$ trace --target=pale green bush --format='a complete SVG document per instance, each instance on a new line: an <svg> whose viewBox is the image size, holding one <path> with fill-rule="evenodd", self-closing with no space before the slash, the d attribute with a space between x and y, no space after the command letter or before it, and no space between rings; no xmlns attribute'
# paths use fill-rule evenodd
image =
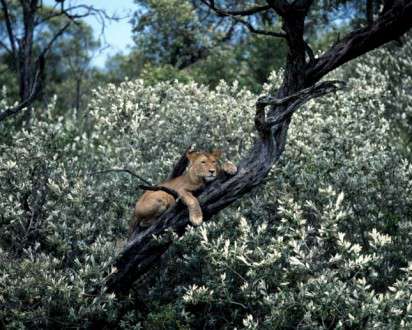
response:
<svg viewBox="0 0 412 330"><path fill-rule="evenodd" d="M390 79L375 68L360 64L356 68L360 78L348 80L348 92L309 103L294 119L289 136L289 144L279 166L272 172L265 186L210 223L199 229L193 229L175 246L164 274L154 284L149 294L156 302L168 286L176 288L169 298L175 305L176 314L193 327L226 328L240 327L260 329L289 328L410 328L412 319L411 306L411 259L412 255L410 235L412 208L412 165L401 156L400 143L391 130L396 128L385 117ZM162 317L162 306L155 305L158 315Z"/></svg>
<svg viewBox="0 0 412 330"><path fill-rule="evenodd" d="M125 238L132 205L140 192L136 187L140 180L125 174L96 172L114 168L128 168L153 183L163 180L174 162L189 145L194 144L199 148L221 147L226 157L237 162L252 144L254 137L253 122L255 95L223 82L213 91L193 83L166 82L146 87L142 81L127 81L118 86L110 85L95 91L87 113L80 117L61 118L53 116L53 105L43 113L37 111L31 130L18 130L0 122L0 324L12 328L54 328L104 326L139 329L242 328L249 329L300 328L411 328L411 266L412 166L403 156L402 142L396 133L399 126L388 113L393 92L408 97L404 85L394 84L389 73L361 62L356 65L356 79L348 79L348 91L311 102L294 116L285 153L264 184L199 228L193 228L172 246L163 262L135 288L129 297L116 297L105 292L104 282L116 253L118 241ZM279 75L274 74L264 92L270 91L279 81ZM343 71L332 78L346 77ZM398 107L399 113L410 109Z"/></svg>

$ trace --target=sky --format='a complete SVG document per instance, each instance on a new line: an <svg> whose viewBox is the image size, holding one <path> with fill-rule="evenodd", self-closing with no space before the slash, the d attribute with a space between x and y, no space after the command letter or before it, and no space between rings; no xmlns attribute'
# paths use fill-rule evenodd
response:
<svg viewBox="0 0 412 330"><path fill-rule="evenodd" d="M118 21L107 21L104 32L104 39L102 39L102 50L98 53L96 55L93 61L93 64L103 69L106 61L109 56L119 52L126 53L129 51L129 46L133 44L131 26L129 21L137 7L133 0L65 0L65 6L82 4L95 6L95 8L104 9L108 15L115 15L124 18ZM92 26L97 39L101 36L102 26L96 18L92 17L89 17L84 20ZM43 4L53 6L56 2L53 0L44 0Z"/></svg>

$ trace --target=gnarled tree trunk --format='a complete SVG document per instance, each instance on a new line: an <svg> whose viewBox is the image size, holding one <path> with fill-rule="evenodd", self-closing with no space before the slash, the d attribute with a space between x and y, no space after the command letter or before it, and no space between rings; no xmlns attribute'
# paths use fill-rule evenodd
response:
<svg viewBox="0 0 412 330"><path fill-rule="evenodd" d="M216 8L213 1L204 3L220 15L234 17L251 15L264 10L273 9L282 19L284 33L271 33L275 36L285 38L288 45L288 52L283 83L274 97L269 96L258 99L256 103L255 126L260 135L246 157L238 165L238 173L231 177L226 176L218 179L208 186L198 197L206 221L262 182L272 167L279 159L285 148L288 130L293 113L303 104L309 100L335 91L344 84L340 82L332 81L319 82L326 74L343 64L387 42L396 39L412 27L412 0L400 1L382 13L380 17L365 28L352 32L319 57L315 58L309 46L304 40L304 21L313 0L301 0L289 2L285 0L268 1L268 6L256 7L247 10L231 12ZM107 286L109 291L121 293L127 292L135 280L145 273L167 249L172 242L172 239L156 240L152 237L162 234L169 228L181 236L189 222L187 210L179 204L160 217L158 222L143 232L134 233L115 263L115 271L108 277ZM183 156L172 171L172 177L182 174L186 164ZM266 105L269 109L265 111Z"/></svg>

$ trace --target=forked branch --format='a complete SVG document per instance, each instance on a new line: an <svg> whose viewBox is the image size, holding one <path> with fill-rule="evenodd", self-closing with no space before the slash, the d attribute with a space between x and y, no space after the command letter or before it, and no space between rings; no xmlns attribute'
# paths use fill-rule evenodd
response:
<svg viewBox="0 0 412 330"><path fill-rule="evenodd" d="M227 10L216 7L214 1L201 0L202 4L203 3L220 16L225 17L231 17L235 21L240 23L247 27L251 33L269 36L275 37L286 38L286 33L264 30L256 28L248 21L239 17L240 16L248 16L253 15L260 12L266 11L271 9L270 5L262 6L258 6L252 7L248 9L242 10Z"/></svg>

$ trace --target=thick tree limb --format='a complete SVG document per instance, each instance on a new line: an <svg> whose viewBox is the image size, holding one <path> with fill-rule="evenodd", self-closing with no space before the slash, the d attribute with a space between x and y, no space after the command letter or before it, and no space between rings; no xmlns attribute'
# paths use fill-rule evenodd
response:
<svg viewBox="0 0 412 330"><path fill-rule="evenodd" d="M308 68L307 73L307 84L310 85L319 80L325 75L345 63L364 54L369 51L374 49L386 43L397 39L412 27L412 0L403 0L403 5L393 6L377 19L369 26L352 32L338 42L316 60L314 65Z"/></svg>

